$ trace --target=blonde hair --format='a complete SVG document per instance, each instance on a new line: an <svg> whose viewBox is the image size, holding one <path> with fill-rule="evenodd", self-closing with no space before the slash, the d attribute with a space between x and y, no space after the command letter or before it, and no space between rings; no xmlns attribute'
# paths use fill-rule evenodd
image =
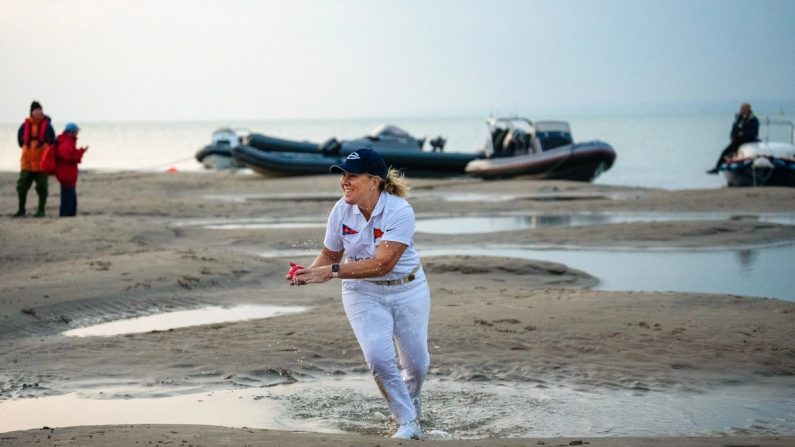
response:
<svg viewBox="0 0 795 447"><path fill-rule="evenodd" d="M386 178L381 180L380 186L380 190L403 198L408 197L410 188L402 172L396 169L389 167Z"/></svg>

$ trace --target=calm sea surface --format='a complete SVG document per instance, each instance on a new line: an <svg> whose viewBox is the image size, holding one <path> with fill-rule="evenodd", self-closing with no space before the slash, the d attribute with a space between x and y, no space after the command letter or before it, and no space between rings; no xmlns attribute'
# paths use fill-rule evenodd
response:
<svg viewBox="0 0 795 447"><path fill-rule="evenodd" d="M164 171L172 166L179 170L198 171L203 169L193 157L196 151L209 142L212 132L219 127L228 126L290 139L322 142L332 136L341 139L361 137L381 123L390 123L403 128L415 136L432 138L441 135L448 139L446 151L475 152L482 147L486 137L485 118L423 119L392 119L322 120L147 123L134 122L114 123L79 123L82 128L79 144L91 146L82 165L82 169L103 170L143 170ZM731 111L723 114L651 115L593 117L537 117L537 119L564 119L569 121L576 141L599 139L612 145L617 153L617 160L612 169L598 178L595 183L673 189L700 188L716 188L724 185L723 177L706 175L704 171L713 164L717 156L726 144L733 117ZM15 171L19 169L19 151L16 141L17 124L0 124L0 171ZM776 133L771 132L771 140L789 140L788 133L778 128ZM54 116L56 129L61 131L65 122ZM794 119L776 115L776 119ZM764 137L764 125L759 134Z"/></svg>

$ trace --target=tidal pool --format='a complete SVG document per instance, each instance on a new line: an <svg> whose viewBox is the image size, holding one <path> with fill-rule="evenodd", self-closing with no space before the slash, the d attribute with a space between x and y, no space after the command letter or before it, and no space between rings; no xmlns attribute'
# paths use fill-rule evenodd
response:
<svg viewBox="0 0 795 447"><path fill-rule="evenodd" d="M736 249L610 249L547 249L501 246L443 247L426 247L420 250L420 256L459 255L492 256L557 262L586 272L598 278L600 282L596 289L623 291L668 291L734 294L747 296L776 298L795 302L795 275L791 274L795 262L795 246L788 244Z"/></svg>
<svg viewBox="0 0 795 447"><path fill-rule="evenodd" d="M716 387L698 392L644 392L604 389L580 390L570 387L536 383L462 382L430 378L424 387L422 424L427 439L466 439L496 437L677 436L764 435L795 435L795 389L791 381L769 379L763 383ZM371 376L354 376L311 380L271 387L184 393L171 389L128 387L83 390L64 395L8 401L0 403L0 432L34 428L108 424L198 424L321 432L350 432L387 436L396 428Z"/></svg>
<svg viewBox="0 0 795 447"><path fill-rule="evenodd" d="M305 228L324 228L326 224L326 216L318 216L316 217L305 217L290 219L286 219L267 217L237 218L184 219L178 220L171 224L177 227L200 227L208 229L221 230L265 229L282 229Z"/></svg>
<svg viewBox="0 0 795 447"><path fill-rule="evenodd" d="M427 216L418 216L416 222L416 232L443 234L467 234L500 232L559 226L577 226L637 222L669 222L673 221L708 220L721 221L742 219L790 225L795 225L795 213L772 213L750 214L724 213L663 213L641 212L614 212L612 213L567 213L527 214L511 213L486 216L476 215L431 217ZM238 230L312 228L324 228L326 224L326 216L286 218L259 217L241 218L187 219L174 222L174 226L196 226L217 230Z"/></svg>
<svg viewBox="0 0 795 447"><path fill-rule="evenodd" d="M421 199L427 199L442 200L452 202L501 202L521 200L536 201L564 201L610 199L619 199L639 196L638 192L615 192L557 191L517 194L470 192L472 193L452 193L433 191L420 191L415 192L411 196ZM308 201L333 202L340 198L340 193L333 191L328 192L282 193L234 194L208 194L203 197L208 200L241 203L252 201L285 201L289 202Z"/></svg>
<svg viewBox="0 0 795 447"><path fill-rule="evenodd" d="M239 321L262 318L266 318L303 312L308 309L304 307L293 306L248 305L240 305L232 307L211 306L198 309L169 312L108 322L100 324L76 328L63 332L63 335L76 337L97 336L108 336L155 331L162 331L177 328L199 325Z"/></svg>
<svg viewBox="0 0 795 447"><path fill-rule="evenodd" d="M740 214L730 213L668 213L617 212L613 213L586 213L503 215L481 216L449 216L434 218L416 218L416 232L443 234L464 234L487 233L522 230L558 226L578 226L638 222L704 221L751 220L789 225L795 225L795 214L787 213Z"/></svg>

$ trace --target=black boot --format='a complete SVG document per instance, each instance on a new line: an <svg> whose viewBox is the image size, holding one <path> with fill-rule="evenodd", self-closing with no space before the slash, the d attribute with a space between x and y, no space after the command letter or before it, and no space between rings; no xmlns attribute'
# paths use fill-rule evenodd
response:
<svg viewBox="0 0 795 447"><path fill-rule="evenodd" d="M39 202L37 211L34 215L34 217L41 218L41 217L45 217L45 208L46 204L47 196L39 196Z"/></svg>
<svg viewBox="0 0 795 447"><path fill-rule="evenodd" d="M12 216L15 217L24 217L26 214L26 200L27 192L23 193L18 190L20 189L17 190L18 194L18 200L19 204L18 207L18 211Z"/></svg>

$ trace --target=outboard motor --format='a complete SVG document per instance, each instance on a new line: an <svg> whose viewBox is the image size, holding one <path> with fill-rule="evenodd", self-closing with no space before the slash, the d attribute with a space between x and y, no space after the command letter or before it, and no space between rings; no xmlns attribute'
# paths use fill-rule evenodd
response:
<svg viewBox="0 0 795 447"><path fill-rule="evenodd" d="M446 141L443 137L439 136L434 139L429 141L429 145L430 144L432 148L432 152L442 152L446 143Z"/></svg>
<svg viewBox="0 0 795 447"><path fill-rule="evenodd" d="M340 153L342 146L339 141L335 138L331 138L321 144L319 149L322 154L329 155L336 155Z"/></svg>

